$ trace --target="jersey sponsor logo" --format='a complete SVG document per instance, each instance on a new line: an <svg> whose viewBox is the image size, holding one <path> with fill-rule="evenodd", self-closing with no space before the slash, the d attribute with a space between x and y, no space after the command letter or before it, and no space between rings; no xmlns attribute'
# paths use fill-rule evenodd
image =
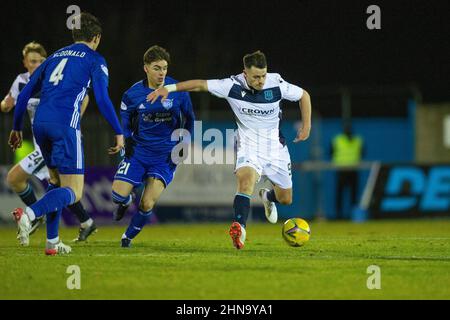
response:
<svg viewBox="0 0 450 320"><path fill-rule="evenodd" d="M153 122L153 118L152 120L153 115L150 113L146 114L142 114L142 120L146 122Z"/></svg>
<svg viewBox="0 0 450 320"><path fill-rule="evenodd" d="M256 109L246 108L242 108L241 111L241 113L249 115L257 115L266 116L271 115L275 112L275 108L274 108L267 110Z"/></svg>
<svg viewBox="0 0 450 320"><path fill-rule="evenodd" d="M166 100L162 101L162 106L167 110L168 110L173 107L173 100L175 99L164 99Z"/></svg>
<svg viewBox="0 0 450 320"><path fill-rule="evenodd" d="M172 121L172 114L169 112L158 112L154 114L150 113L143 113L142 116L142 120L145 122L150 122L154 123L163 122L168 122Z"/></svg>
<svg viewBox="0 0 450 320"><path fill-rule="evenodd" d="M102 64L101 67L102 71L107 75L105 76L109 76L109 72L107 67L106 66Z"/></svg>

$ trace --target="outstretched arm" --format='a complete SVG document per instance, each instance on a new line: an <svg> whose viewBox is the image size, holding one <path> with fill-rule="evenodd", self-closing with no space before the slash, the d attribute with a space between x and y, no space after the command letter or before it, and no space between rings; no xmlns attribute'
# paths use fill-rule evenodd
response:
<svg viewBox="0 0 450 320"><path fill-rule="evenodd" d="M297 136L294 141L294 143L301 141L307 140L309 136L311 128L311 108L312 110L310 96L306 90L303 90L303 94L302 97L299 102L301 112L302 120L302 126L298 131Z"/></svg>
<svg viewBox="0 0 450 320"><path fill-rule="evenodd" d="M208 91L207 80L189 80L187 81L181 82L174 84L167 85L163 87L159 88L151 93L147 97L147 101L149 101L153 104L161 96L161 100L165 100L170 92L181 91L193 91L197 92L204 91Z"/></svg>

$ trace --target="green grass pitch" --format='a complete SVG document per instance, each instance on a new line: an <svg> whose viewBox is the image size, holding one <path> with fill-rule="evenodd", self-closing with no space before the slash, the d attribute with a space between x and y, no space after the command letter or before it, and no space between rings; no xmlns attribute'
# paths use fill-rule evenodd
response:
<svg viewBox="0 0 450 320"><path fill-rule="evenodd" d="M131 249L121 249L118 242L125 227L100 227L98 233L91 237L88 243L72 244L72 253L67 256L48 257L44 255L45 233L42 229L32 236L30 247L19 247L15 238L15 228L0 228L0 299L225 299L229 300L242 299L258 300L277 299L450 299L450 220L414 220L369 222L364 224L319 222L311 222L312 237L306 246L299 248L289 247L281 237L281 224L249 224L247 231L248 240L244 249L239 251L233 248L228 233L228 224L183 224L147 226L134 242ZM368 276L367 268L371 265L379 265L381 273L381 289L367 289ZM81 290L68 290L66 283L71 274L66 272L70 265L80 266ZM67 243L77 235L77 229L61 228L61 238Z"/></svg>

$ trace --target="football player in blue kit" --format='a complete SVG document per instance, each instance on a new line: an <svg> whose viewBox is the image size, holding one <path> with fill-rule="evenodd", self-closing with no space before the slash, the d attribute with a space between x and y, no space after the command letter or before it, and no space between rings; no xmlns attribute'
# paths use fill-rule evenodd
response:
<svg viewBox="0 0 450 320"><path fill-rule="evenodd" d="M29 181L32 176L34 176L41 180L47 180L51 189L59 182L50 180L49 170L46 166L39 147L33 137L34 150L9 170L7 177L7 182L10 188L21 198L25 205L29 206L37 201L32 185ZM22 52L24 66L28 72L19 74L13 83L9 92L1 103L1 112L10 112L14 107L19 94L29 81L32 74L37 69L47 56L45 48L40 44L36 42L31 42L26 44ZM93 220L85 210L80 201L68 207L80 222L79 236L74 241L84 241L98 229ZM37 92L28 102L27 109L31 124L33 123L35 112L40 100L40 92ZM37 219L32 222L32 227L30 231L30 235L37 230L40 225L46 218L42 215L41 219ZM89 101L89 96L85 95L81 105L81 115L82 117ZM21 245L29 245L26 242Z"/></svg>
<svg viewBox="0 0 450 320"><path fill-rule="evenodd" d="M84 177L84 158L80 127L80 107L89 87L92 87L100 111L115 132L115 146L108 149L110 154L118 153L124 146L124 139L121 127L108 93L108 71L106 61L96 50L100 42L102 30L99 20L89 13L83 13L74 19L79 19L80 27L72 29L72 35L75 43L56 51L37 68L26 85L18 96L14 117L13 129L10 134L9 143L13 150L21 147L23 118L29 99L37 91L41 90L41 99L36 111L33 126L34 136L40 148L52 180L59 181L59 187L55 186L53 190L49 190L40 200L24 209L18 207L12 212L18 225L21 243L27 243L32 221L44 215L47 215L47 238L45 254L50 255L70 253L71 249L58 238L59 220L63 208L79 201L83 193Z"/></svg>
<svg viewBox="0 0 450 320"><path fill-rule="evenodd" d="M170 62L170 55L165 49L158 46L151 46L144 55L144 68L147 78L136 83L124 93L121 105L121 111L122 125L126 141L125 146L125 157L120 164L114 179L112 190L113 201L118 205L114 213L114 220L121 220L132 200L131 191L143 182L145 188L141 197L138 211L133 216L130 223L121 240L122 247L131 247L131 240L135 238L149 220L156 202L164 190L172 181L177 165L187 154L181 155L177 152L180 140L180 133L186 130L184 137L192 137L195 118L191 101L188 92L179 92L169 95L165 102L160 100L151 105L146 99L148 94L165 85L178 83L173 79L167 76L168 66ZM189 139L185 139L183 143L188 143ZM187 149L183 147L181 151Z"/></svg>

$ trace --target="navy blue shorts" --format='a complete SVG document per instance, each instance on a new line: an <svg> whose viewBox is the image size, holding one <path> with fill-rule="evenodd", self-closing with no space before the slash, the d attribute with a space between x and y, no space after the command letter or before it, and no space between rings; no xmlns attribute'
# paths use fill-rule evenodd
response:
<svg viewBox="0 0 450 320"><path fill-rule="evenodd" d="M81 135L81 131L68 126L55 123L47 123L41 122L33 124L33 133L37 143L41 150L45 162L48 168L53 169L58 169L59 174L84 174L84 160L83 145Z"/></svg>
<svg viewBox="0 0 450 320"><path fill-rule="evenodd" d="M166 188L169 185L173 179L176 169L176 165L170 161L166 161L158 163L148 163L133 156L134 157L128 158L124 158L120 164L115 176L113 180L121 180L127 182L131 184L135 187L146 181L150 177L152 177L161 180Z"/></svg>

